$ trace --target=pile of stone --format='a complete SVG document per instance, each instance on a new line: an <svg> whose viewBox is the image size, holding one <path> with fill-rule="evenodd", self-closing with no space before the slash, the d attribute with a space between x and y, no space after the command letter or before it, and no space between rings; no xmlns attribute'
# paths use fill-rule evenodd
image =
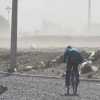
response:
<svg viewBox="0 0 100 100"><path fill-rule="evenodd" d="M92 67L90 66L92 66L91 61L87 61L83 63L82 63L80 67L80 70L81 74L84 74L92 71Z"/></svg>
<svg viewBox="0 0 100 100"><path fill-rule="evenodd" d="M0 95L8 90L8 88L3 86L4 85L0 85Z"/></svg>
<svg viewBox="0 0 100 100"><path fill-rule="evenodd" d="M99 67L97 68L100 68L100 50L98 50L94 53L96 54L93 56L93 64Z"/></svg>
<svg viewBox="0 0 100 100"><path fill-rule="evenodd" d="M91 63L93 62L91 61L87 61L83 63L82 63L80 67L81 74L83 74L91 72L95 72L99 69Z"/></svg>
<svg viewBox="0 0 100 100"><path fill-rule="evenodd" d="M64 63L64 56L62 55L58 55L60 56L57 56L53 59L49 61L48 62L48 66L51 67L55 67L63 63Z"/></svg>
<svg viewBox="0 0 100 100"><path fill-rule="evenodd" d="M86 50L84 50L80 52L82 56L84 59L88 59L90 55L90 53L85 51Z"/></svg>
<svg viewBox="0 0 100 100"><path fill-rule="evenodd" d="M84 73L86 77L90 78L94 77L92 76L95 75L98 70L98 67L93 65L92 61L87 61L83 63L82 63L80 67L80 74L82 75L83 74L84 76Z"/></svg>
<svg viewBox="0 0 100 100"><path fill-rule="evenodd" d="M95 60L96 60L100 59L100 50L98 50L95 52L94 59Z"/></svg>
<svg viewBox="0 0 100 100"><path fill-rule="evenodd" d="M89 78L94 76L98 71L100 67L99 68L100 64L100 50L96 50L98 51L87 52L85 51L81 51L81 54L85 60L80 66L80 74L83 75L84 75Z"/></svg>

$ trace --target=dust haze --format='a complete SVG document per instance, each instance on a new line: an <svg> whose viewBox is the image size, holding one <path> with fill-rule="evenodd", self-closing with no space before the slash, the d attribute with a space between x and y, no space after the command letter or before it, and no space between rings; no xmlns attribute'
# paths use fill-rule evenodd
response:
<svg viewBox="0 0 100 100"><path fill-rule="evenodd" d="M100 1L96 0L91 2L91 22L89 30L88 27L88 1L86 0L40 0L19 0L18 11L18 48L37 48L41 47L45 48L64 47L69 44L74 46L89 47L99 47L100 37L100 20L99 5ZM6 48L10 48L10 36L11 16L11 9L9 10L9 14L7 9L7 7L11 8L11 2L12 4L11 0L0 0L0 45L1 43L0 47Z"/></svg>

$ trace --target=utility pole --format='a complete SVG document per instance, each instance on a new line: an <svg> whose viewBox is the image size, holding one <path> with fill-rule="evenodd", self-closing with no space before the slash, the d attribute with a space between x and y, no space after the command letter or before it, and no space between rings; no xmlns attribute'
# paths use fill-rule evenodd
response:
<svg viewBox="0 0 100 100"><path fill-rule="evenodd" d="M91 0L88 0L88 30L90 30L91 24Z"/></svg>
<svg viewBox="0 0 100 100"><path fill-rule="evenodd" d="M11 58L11 65L9 69L8 68L8 72L14 72L14 68L16 67L16 60L17 46L17 16L18 4L18 0L12 0L12 16L11 29L11 54L10 52Z"/></svg>

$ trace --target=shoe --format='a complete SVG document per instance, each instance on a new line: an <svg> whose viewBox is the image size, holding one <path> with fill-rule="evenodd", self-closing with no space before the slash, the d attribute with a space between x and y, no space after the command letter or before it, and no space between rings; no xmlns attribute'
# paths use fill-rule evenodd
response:
<svg viewBox="0 0 100 100"><path fill-rule="evenodd" d="M66 96L70 96L70 94L68 93L63 94Z"/></svg>
<svg viewBox="0 0 100 100"><path fill-rule="evenodd" d="M79 94L75 93L73 93L73 96L79 96Z"/></svg>

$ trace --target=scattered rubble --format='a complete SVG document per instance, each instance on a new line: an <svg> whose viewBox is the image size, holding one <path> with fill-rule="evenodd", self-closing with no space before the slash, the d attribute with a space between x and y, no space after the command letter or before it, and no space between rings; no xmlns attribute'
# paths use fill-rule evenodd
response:
<svg viewBox="0 0 100 100"><path fill-rule="evenodd" d="M94 59L95 60L96 60L100 59L100 50L98 50L95 52Z"/></svg>
<svg viewBox="0 0 100 100"><path fill-rule="evenodd" d="M82 63L80 67L81 74L87 73L92 71L92 66L91 68L92 65L90 61L85 61L87 62Z"/></svg>
<svg viewBox="0 0 100 100"><path fill-rule="evenodd" d="M15 73L16 72L28 71L33 69L33 66L25 66L21 65L14 69Z"/></svg>
<svg viewBox="0 0 100 100"><path fill-rule="evenodd" d="M100 70L100 50L97 50L95 53L94 57L93 55L93 60L92 60L94 65L96 65Z"/></svg>
<svg viewBox="0 0 100 100"><path fill-rule="evenodd" d="M84 49L82 52L81 50L81 54L84 59L88 59L90 55L90 53L85 51Z"/></svg>
<svg viewBox="0 0 100 100"><path fill-rule="evenodd" d="M30 71L39 69L43 69L44 70L50 68L55 68L52 71L52 73L57 73L57 75L59 74L60 76L64 76L64 73L62 73L66 70L65 69L61 69L62 67L66 67L62 65L64 59L63 56L63 52L43 52L37 51L39 52L35 51L34 52L30 51L32 52L21 52L17 54L17 68L14 70L20 72L26 71ZM90 52L88 51L83 50L82 52L81 50L81 53L86 62L84 62L81 66L80 71L81 69L81 74L84 74L92 72L98 72L96 71L100 70L100 50ZM1 57L0 60L0 71L2 66L3 69L4 68L10 64L10 60L9 56L6 56L5 54L7 53L3 53L4 55L4 57L2 54L0 57ZM62 70L64 71L60 73L54 70L58 70L56 69Z"/></svg>
<svg viewBox="0 0 100 100"><path fill-rule="evenodd" d="M88 59L93 61L94 60L95 52L96 51L92 51L91 50L90 55Z"/></svg>
<svg viewBox="0 0 100 100"><path fill-rule="evenodd" d="M83 75L85 74L85 77L90 78L91 78L95 75L98 70L98 68L92 64L92 61L87 61L83 63L82 63L80 67L80 74L84 74Z"/></svg>
<svg viewBox="0 0 100 100"><path fill-rule="evenodd" d="M1 85L0 86L0 95L6 91L8 90L8 88Z"/></svg>

